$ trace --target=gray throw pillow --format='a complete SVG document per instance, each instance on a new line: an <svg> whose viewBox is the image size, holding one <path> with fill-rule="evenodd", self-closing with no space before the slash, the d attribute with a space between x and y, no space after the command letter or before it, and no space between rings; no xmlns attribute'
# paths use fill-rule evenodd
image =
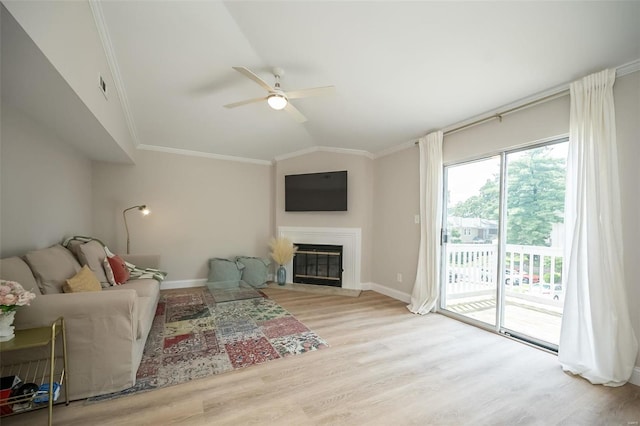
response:
<svg viewBox="0 0 640 426"><path fill-rule="evenodd" d="M32 271L37 281L42 294L46 294L63 293L62 287L66 280L72 277L80 271L81 267L70 251L58 244L48 248L28 252L24 257L24 259Z"/></svg>
<svg viewBox="0 0 640 426"><path fill-rule="evenodd" d="M209 271L208 282L238 281L241 279L241 270L245 266L239 263L228 259L218 258L214 258L209 260Z"/></svg>
<svg viewBox="0 0 640 426"><path fill-rule="evenodd" d="M102 289L110 286L110 285L105 272L103 264L106 257L106 253L104 248L101 243L96 240L92 240L88 242L77 244L77 241L73 241L68 245L69 249L77 258L81 265L87 265L100 281Z"/></svg>
<svg viewBox="0 0 640 426"><path fill-rule="evenodd" d="M244 266L242 273L242 280L255 288L262 288L266 287L269 268L271 261L267 259L255 257L246 257L242 256L236 258L236 261Z"/></svg>

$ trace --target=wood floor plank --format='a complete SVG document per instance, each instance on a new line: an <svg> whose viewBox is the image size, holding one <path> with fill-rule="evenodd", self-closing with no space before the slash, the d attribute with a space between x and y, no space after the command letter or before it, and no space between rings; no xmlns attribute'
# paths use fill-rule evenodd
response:
<svg viewBox="0 0 640 426"><path fill-rule="evenodd" d="M140 424L225 425L494 425L632 425L640 423L640 388L629 384L619 388L595 386L580 378L563 373L554 355L436 314L421 316L411 314L401 302L370 291L363 292L358 298L308 293L269 288L266 293L329 343L330 348L286 358L139 395L88 405L81 401L54 408L54 425L136 425ZM1 419L3 426L45 424L46 410Z"/></svg>

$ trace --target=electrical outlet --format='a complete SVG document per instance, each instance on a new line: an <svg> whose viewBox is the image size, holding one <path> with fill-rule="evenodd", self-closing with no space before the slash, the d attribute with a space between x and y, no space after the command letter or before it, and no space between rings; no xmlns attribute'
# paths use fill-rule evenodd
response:
<svg viewBox="0 0 640 426"><path fill-rule="evenodd" d="M401 273L397 273L397 282L402 282L402 275Z"/></svg>

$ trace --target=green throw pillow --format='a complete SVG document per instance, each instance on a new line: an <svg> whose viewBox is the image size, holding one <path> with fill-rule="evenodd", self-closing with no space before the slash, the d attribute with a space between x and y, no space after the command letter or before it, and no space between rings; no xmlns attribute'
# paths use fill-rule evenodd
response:
<svg viewBox="0 0 640 426"><path fill-rule="evenodd" d="M242 280L255 288L262 288L266 287L269 268L271 261L267 259L255 257L246 257L242 256L235 258L237 262L243 265L242 276Z"/></svg>
<svg viewBox="0 0 640 426"><path fill-rule="evenodd" d="M210 270L208 278L208 282L238 281L241 279L241 270L245 267L238 262L227 259L219 258L214 258L209 261Z"/></svg>

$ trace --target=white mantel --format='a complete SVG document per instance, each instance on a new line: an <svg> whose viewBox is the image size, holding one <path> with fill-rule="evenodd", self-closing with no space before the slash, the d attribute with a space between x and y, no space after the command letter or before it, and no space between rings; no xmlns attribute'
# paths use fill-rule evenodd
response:
<svg viewBox="0 0 640 426"><path fill-rule="evenodd" d="M362 288L360 280L361 262L361 228L337 228L315 227L288 227L282 226L277 228L279 237L286 237L294 243L305 244L317 244L338 245L343 247L343 265L342 288L359 290ZM292 281L293 271L293 261L288 264L284 265L287 271L287 277L288 281Z"/></svg>

